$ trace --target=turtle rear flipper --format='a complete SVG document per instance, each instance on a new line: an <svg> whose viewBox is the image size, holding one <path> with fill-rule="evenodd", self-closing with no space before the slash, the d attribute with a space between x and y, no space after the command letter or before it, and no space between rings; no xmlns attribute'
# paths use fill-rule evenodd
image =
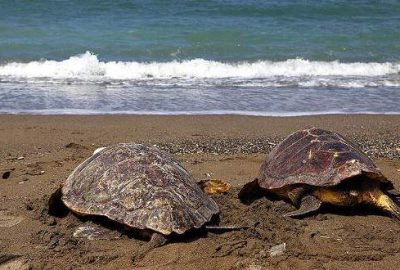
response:
<svg viewBox="0 0 400 270"><path fill-rule="evenodd" d="M400 191L399 191L395 189L389 189L391 190L386 190L385 193L387 193L389 195L394 197L398 200L400 200Z"/></svg>
<svg viewBox="0 0 400 270"><path fill-rule="evenodd" d="M395 202L388 197L389 205L390 205L390 209L389 211L392 216L399 222L400 222L400 208L398 204L399 202L400 204L400 198L397 198Z"/></svg>
<svg viewBox="0 0 400 270"><path fill-rule="evenodd" d="M248 226L236 225L225 225L221 226L217 225L218 226L210 225L205 225L204 228L209 231L218 232L235 231L239 231L243 229L247 229L249 228Z"/></svg>
<svg viewBox="0 0 400 270"><path fill-rule="evenodd" d="M298 217L317 211L321 207L322 203L320 200L315 197L311 195L306 195L306 196L302 198L301 203L299 209L295 210L296 211L289 212L283 215L285 217Z"/></svg>
<svg viewBox="0 0 400 270"><path fill-rule="evenodd" d="M395 198L392 198L379 190L374 190L372 194L372 200L373 204L377 206L379 208L391 214L396 220L400 222L400 206L397 204L400 204L400 197L398 197L392 196Z"/></svg>
<svg viewBox="0 0 400 270"><path fill-rule="evenodd" d="M386 195L387 195L396 203L400 205L400 191L394 190L396 189L390 189L392 190L387 190L385 191Z"/></svg>

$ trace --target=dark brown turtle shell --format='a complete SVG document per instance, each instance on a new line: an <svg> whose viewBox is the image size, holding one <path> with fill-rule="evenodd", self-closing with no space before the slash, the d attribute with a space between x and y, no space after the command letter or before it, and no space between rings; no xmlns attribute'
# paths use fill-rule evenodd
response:
<svg viewBox="0 0 400 270"><path fill-rule="evenodd" d="M130 227L140 229L149 229L167 235L173 232L181 234L192 228L199 228L209 221L213 215L219 212L217 204L201 190L186 170L170 155L154 147L141 144L134 144L123 143L108 147L92 156L79 165L68 178L62 188L62 200L67 207L78 214L104 216L112 220Z"/></svg>
<svg viewBox="0 0 400 270"><path fill-rule="evenodd" d="M338 184L347 179L364 174L370 178L382 182L392 188L392 183L385 177L369 158L343 137L336 133L325 130L313 128L298 131L290 135L273 149L267 156L261 167L258 179L258 183L261 188L268 189L278 189L289 185L304 184L314 186L333 186Z"/></svg>

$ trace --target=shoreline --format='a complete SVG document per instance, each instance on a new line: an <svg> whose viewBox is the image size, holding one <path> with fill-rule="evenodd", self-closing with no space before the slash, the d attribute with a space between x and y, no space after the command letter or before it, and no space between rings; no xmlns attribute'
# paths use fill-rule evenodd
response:
<svg viewBox="0 0 400 270"><path fill-rule="evenodd" d="M58 110L63 112L52 112L51 110L37 111L31 111L26 111L14 112L0 111L0 115L9 115L48 116L240 116L263 117L278 117L276 118L286 117L330 116L367 116L371 115L376 116L396 116L400 115L400 112L341 112L337 111L329 112L320 112L280 113L251 112L247 111L209 111L211 112L203 111L198 111L190 112L192 111L172 112L153 112L149 111L143 112L126 111L118 112L107 112L87 111L83 109L81 113Z"/></svg>

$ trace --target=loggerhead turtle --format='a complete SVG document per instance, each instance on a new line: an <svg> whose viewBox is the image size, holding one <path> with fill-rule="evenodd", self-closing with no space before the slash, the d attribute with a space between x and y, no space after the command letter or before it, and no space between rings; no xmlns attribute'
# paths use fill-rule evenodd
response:
<svg viewBox="0 0 400 270"><path fill-rule="evenodd" d="M248 199L259 190L275 194L292 202L298 209L284 216L300 216L318 210L323 203L341 206L353 206L359 204L372 205L389 213L400 220L400 208L392 199L399 200L400 193L394 190L393 184L386 178L370 159L342 136L336 133L316 128L312 128L298 131L290 135L273 149L266 158L260 169L259 177L253 181L245 185L239 193L239 197L243 200Z"/></svg>
<svg viewBox="0 0 400 270"><path fill-rule="evenodd" d="M100 149L82 163L71 173L58 193L63 204L70 210L78 215L104 216L111 220L135 229L146 235L151 235L151 239L147 246L138 255L142 255L153 248L163 245L167 240L166 236L173 234L182 234L190 229L203 227L213 216L219 213L219 206L203 192L190 175L172 156L155 147L139 144L120 143L106 148ZM238 229L234 226L220 227L216 226L205 226L207 229L223 230ZM54 205L57 196L56 192L50 200L50 205Z"/></svg>

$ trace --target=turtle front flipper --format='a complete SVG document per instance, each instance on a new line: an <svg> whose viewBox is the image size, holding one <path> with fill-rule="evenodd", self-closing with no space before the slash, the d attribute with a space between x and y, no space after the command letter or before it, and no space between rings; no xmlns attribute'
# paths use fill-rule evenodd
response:
<svg viewBox="0 0 400 270"><path fill-rule="evenodd" d="M299 209L295 210L296 211L289 212L283 215L285 217L297 217L302 216L306 214L311 213L316 211L321 207L322 203L320 200L312 195L307 195L302 198Z"/></svg>
<svg viewBox="0 0 400 270"><path fill-rule="evenodd" d="M296 187L291 189L287 192L287 195L288 197L296 208L299 208L302 202L302 199L304 196L308 191L309 190L305 187L301 186L300 187Z"/></svg>
<svg viewBox="0 0 400 270"><path fill-rule="evenodd" d="M147 253L156 248L162 246L166 244L168 240L166 236L160 233L158 233L154 232L151 237L150 241L139 248L135 254L132 259L133 263L137 263L139 261L144 258Z"/></svg>

